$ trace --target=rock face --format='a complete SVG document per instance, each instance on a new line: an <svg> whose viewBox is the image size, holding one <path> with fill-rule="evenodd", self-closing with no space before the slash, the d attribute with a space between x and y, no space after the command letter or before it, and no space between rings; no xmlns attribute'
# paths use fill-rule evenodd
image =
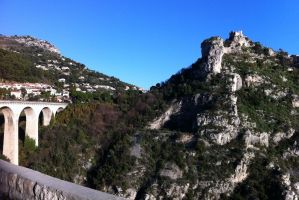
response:
<svg viewBox="0 0 299 200"><path fill-rule="evenodd" d="M253 153L248 153L248 152L244 154L244 156L241 161L237 166L235 169L235 172L226 180L222 181L218 181L214 186L209 188L208 192L206 195L205 199L221 199L220 196L220 194L227 193L225 194L229 194L233 191L237 184L243 181L247 178L248 174L248 167L251 161L255 156Z"/></svg>
<svg viewBox="0 0 299 200"><path fill-rule="evenodd" d="M231 77L232 81L231 79L232 84L231 89L232 92L235 92L241 89L242 87L242 79L240 75L236 73L231 73L232 79Z"/></svg>
<svg viewBox="0 0 299 200"><path fill-rule="evenodd" d="M214 37L216 38L211 38L207 40L206 40L201 44L202 52L202 56L204 60L205 58L205 62L203 67L206 73L211 73L216 74L221 72L222 65L221 67L222 59L222 57L224 53L224 46L223 42L225 41L219 37Z"/></svg>
<svg viewBox="0 0 299 200"><path fill-rule="evenodd" d="M222 115L211 116L211 115L207 113L202 113L204 114L199 114L197 118L197 122L199 127L211 127L211 128L207 128L201 131L201 135L205 135L209 137L214 143L221 145L223 145L229 142L233 139L237 137L238 133L238 124L240 123L238 118L232 118L231 122L225 117ZM217 129L212 128L217 127ZM221 129L221 131L217 130Z"/></svg>
<svg viewBox="0 0 299 200"><path fill-rule="evenodd" d="M215 36L202 42L202 58L187 70L180 73L172 84L177 84L182 88L190 83L192 89L196 91L187 96L176 96L182 103L179 111L168 116L169 121L176 119L169 127L163 125L159 127L168 128L172 131L182 131L181 136L173 135L174 140L184 146L191 149L184 156L180 156L184 161L201 158L201 162L186 166L181 176L176 165L172 165L173 160L167 160L168 164L158 171L159 180L155 180L146 193L145 199L162 199L166 197L173 199L183 199L184 195L193 199L222 199L222 195L235 197L240 194L238 189L249 188L255 190L255 186L251 186L250 182L254 176L248 176L251 174L255 175L255 167L259 168L259 160L263 159L272 164L271 170L265 167L265 174L271 173L280 168L279 176L273 178L278 187L283 186L280 192L289 200L299 200L298 162L294 168L287 169L294 179L289 178L284 181L278 181L283 170L281 165L285 159L288 167L292 162L291 157L299 157L299 148L285 150L278 155L277 149L283 148L294 140L298 143L297 132L298 134L298 114L299 100L297 87L293 88L292 84L298 85L293 80L293 74L298 72L295 66L281 66L278 53L259 44L251 41L241 32L232 32L229 39L224 42L221 38ZM200 178L193 180L186 178L189 173ZM284 116L284 112L293 113L294 119ZM188 123L192 129L188 130L180 128ZM241 151L233 155L227 152L237 149ZM267 158L269 152L275 154L275 158ZM274 110L282 106L281 112ZM191 84L201 81L200 85ZM261 186L268 187L268 182ZM288 67L292 67L292 71L288 71ZM205 166L204 170L197 166ZM197 149L192 149L194 145ZM244 183L246 179L250 180ZM254 196L250 198L259 198Z"/></svg>
<svg viewBox="0 0 299 200"><path fill-rule="evenodd" d="M7 198L17 200L80 200L100 200L105 199L109 200L118 199L123 199L118 197L94 190L81 186L54 178L29 169L11 164L7 162L0 160L0 198Z"/></svg>
<svg viewBox="0 0 299 200"><path fill-rule="evenodd" d="M254 135L251 131L247 130L244 137L245 141L245 144L247 148L249 147L253 147L255 145L259 145L268 147L269 145L269 134L267 133L254 133Z"/></svg>

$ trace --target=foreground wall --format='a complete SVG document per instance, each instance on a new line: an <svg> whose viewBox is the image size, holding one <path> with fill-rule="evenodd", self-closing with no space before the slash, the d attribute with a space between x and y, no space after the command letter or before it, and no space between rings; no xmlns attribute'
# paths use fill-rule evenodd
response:
<svg viewBox="0 0 299 200"><path fill-rule="evenodd" d="M3 197L9 197L9 199L18 200L118 200L123 199L106 193L105 193L87 188L82 186L78 185L55 178L54 178L33 170L11 164L0 159L0 199L6 199Z"/></svg>

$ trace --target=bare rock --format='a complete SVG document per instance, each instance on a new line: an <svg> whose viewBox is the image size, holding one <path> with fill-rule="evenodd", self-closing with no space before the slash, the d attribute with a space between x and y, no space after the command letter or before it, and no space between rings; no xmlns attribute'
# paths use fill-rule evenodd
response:
<svg viewBox="0 0 299 200"><path fill-rule="evenodd" d="M240 75L236 73L231 73L230 75L232 76L231 81L232 83L231 88L231 92L235 92L241 89L242 87L242 79Z"/></svg>
<svg viewBox="0 0 299 200"><path fill-rule="evenodd" d="M198 127L208 127L201 131L201 134L204 135L208 136L212 141L213 142L220 145L223 145L229 142L233 139L237 137L239 129L238 128L240 122L238 117L232 116L230 121L226 116L220 114L220 113L216 115L211 115L208 113L199 113L197 119L197 123Z"/></svg>
<svg viewBox="0 0 299 200"><path fill-rule="evenodd" d="M223 42L225 41L219 37L214 37L204 41L201 45L202 51L202 56L205 60L205 62L203 65L205 72L209 74L209 73L216 74L221 72L222 64L221 66L222 60L222 58L224 54L224 46Z"/></svg>
<svg viewBox="0 0 299 200"><path fill-rule="evenodd" d="M298 108L299 106L299 95L293 95L292 105L294 108Z"/></svg>
<svg viewBox="0 0 299 200"><path fill-rule="evenodd" d="M245 141L245 144L247 148L252 147L255 145L259 145L267 147L269 146L269 134L264 132L262 133L252 133L251 131L247 130L245 133L244 137Z"/></svg>
<svg viewBox="0 0 299 200"><path fill-rule="evenodd" d="M182 178L183 174L183 172L176 164L172 163L166 163L164 169L163 168L160 172L160 176L165 177L167 177L173 180L175 180L181 178Z"/></svg>
<svg viewBox="0 0 299 200"><path fill-rule="evenodd" d="M247 87L254 86L254 87L259 86L262 84L266 83L268 82L264 80L264 78L256 74L252 75L247 75L245 78L245 84Z"/></svg>
<svg viewBox="0 0 299 200"><path fill-rule="evenodd" d="M295 132L296 131L292 128L287 131L285 132L279 132L275 133L274 137L273 138L273 142L276 144L278 144L281 140L286 139L288 139L292 137Z"/></svg>

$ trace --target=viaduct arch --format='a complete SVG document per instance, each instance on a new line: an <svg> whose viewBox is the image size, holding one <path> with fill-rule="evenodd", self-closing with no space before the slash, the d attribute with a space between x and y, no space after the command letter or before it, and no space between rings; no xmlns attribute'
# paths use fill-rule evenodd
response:
<svg viewBox="0 0 299 200"><path fill-rule="evenodd" d="M42 123L44 126L48 126L51 120L55 115L56 113L61 111L67 107L67 103L42 102L18 101L6 101L0 100L0 112L4 117L4 125L3 148L3 155L10 159L11 163L18 165L19 143L18 144L19 136L19 118L22 112L24 112L26 116L26 127L25 134L31 138L35 140L36 147L38 144L38 134L39 116L41 112L43 115L43 119Z"/></svg>

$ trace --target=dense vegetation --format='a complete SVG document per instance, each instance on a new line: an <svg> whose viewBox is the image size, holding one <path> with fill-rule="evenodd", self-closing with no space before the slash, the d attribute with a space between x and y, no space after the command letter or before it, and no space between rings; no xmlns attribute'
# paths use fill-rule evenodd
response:
<svg viewBox="0 0 299 200"><path fill-rule="evenodd" d="M0 49L0 76L2 80L9 80L19 82L42 82L47 83L52 82L54 78L49 72L39 69L35 68L32 61L27 57L21 54L16 53Z"/></svg>
<svg viewBox="0 0 299 200"><path fill-rule="evenodd" d="M54 122L52 122L51 127L40 131L40 146L43 148L38 148L35 152L31 152L26 161L25 165L51 175L72 181L74 176L80 172L80 168L81 162L92 162L89 164L103 166L102 162L106 162L104 159L107 153L113 151L113 146L116 142L123 141L122 148L131 143L123 138L127 135L132 135L134 130L145 126L147 121L153 118L154 114L163 107L163 103L158 97L151 94L142 94L132 91L125 94L120 95L110 99L105 98L86 104L77 103L69 106L63 113L59 114Z"/></svg>

